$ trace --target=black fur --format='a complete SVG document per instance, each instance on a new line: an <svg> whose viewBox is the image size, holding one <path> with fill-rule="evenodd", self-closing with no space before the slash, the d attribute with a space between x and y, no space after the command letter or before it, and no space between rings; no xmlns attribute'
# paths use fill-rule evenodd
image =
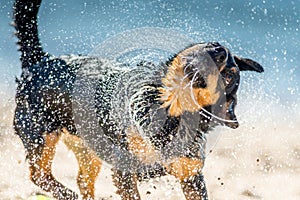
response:
<svg viewBox="0 0 300 200"><path fill-rule="evenodd" d="M30 0L32 1L24 0L16 0L14 7L14 15L15 21L14 25L16 30L16 34L19 40L17 43L20 47L21 55L22 67L25 68L29 67L41 61L45 55L43 51L39 40L38 33L37 14L40 6L41 0Z"/></svg>
<svg viewBox="0 0 300 200"><path fill-rule="evenodd" d="M51 133L65 128L72 134L80 136L76 129L74 121L74 112L72 107L74 83L79 69L92 63L97 64L102 74L106 78L96 80L97 90L95 98L98 119L104 135L115 145L127 150L126 126L122 127L122 121L111 121L112 110L122 108L123 105L112 106L112 101L116 96L133 95L136 90L136 84L123 89L122 81L127 81L141 70L150 69L152 77L147 77L151 81L139 86L142 92L139 97L142 101L131 102L130 107L140 111L130 114L140 127L145 128L150 140L157 150L162 149L176 139L180 138L179 132L192 130L194 134L185 142L189 144L184 147L185 152L183 156L205 160L205 135L211 127L212 116L199 113L189 114L177 117L167 115L169 109L161 108L162 103L158 100L159 95L158 88L162 86L161 79L167 68L172 62L174 57L154 70L153 63L141 63L131 74L119 69L112 73L106 74L109 69L102 68L103 63L100 59L81 56L74 60L70 57L55 58L44 52L39 41L37 25L37 15L41 0L16 0L14 17L16 32L21 53L22 73L18 83L16 98L16 106L14 121L15 132L19 135L29 155L37 154L44 145L43 133ZM257 63L249 59L245 59L230 55L231 62L227 62L222 74L226 86L227 116L228 120L237 120L233 110L237 101L236 94L240 79L240 70L250 70L262 72L263 68ZM125 197L129 195L133 196L136 194L124 191L124 187L130 190L136 190L135 179L149 178L166 174L166 168L156 163L150 166L140 165L137 169L137 177L132 173L116 171L115 176L120 194ZM203 177L200 173L186 180L183 184L183 191L192 198L197 196L207 200L207 194ZM162 126L157 132L150 128L153 112L157 110L165 117L163 121L155 121ZM210 54L217 65L221 67L224 61L222 55L212 51ZM196 120L189 123L196 125L192 128L178 129L183 123L197 115ZM216 49L226 54L225 48L217 43L208 43L207 48ZM196 87L206 88L205 79L198 77ZM229 124L230 128L237 128L237 124ZM210 105L204 109L210 111ZM125 119L129 111L124 112ZM141 79L142 75L137 77Z"/></svg>

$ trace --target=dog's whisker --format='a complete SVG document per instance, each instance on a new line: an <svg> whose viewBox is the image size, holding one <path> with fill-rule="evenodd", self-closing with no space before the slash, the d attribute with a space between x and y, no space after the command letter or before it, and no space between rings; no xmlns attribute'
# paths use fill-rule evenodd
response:
<svg viewBox="0 0 300 200"><path fill-rule="evenodd" d="M191 85L191 82L189 82L186 86L185 85L183 89L185 89Z"/></svg>
<svg viewBox="0 0 300 200"><path fill-rule="evenodd" d="M207 110L203 108L201 108L201 110L210 115L212 115L210 116L220 121L225 122L229 122L229 123L233 122L234 123L239 121L235 120L228 120L217 116ZM208 117L205 115L201 112L199 113L205 117Z"/></svg>
<svg viewBox="0 0 300 200"><path fill-rule="evenodd" d="M198 71L197 70L193 77L191 81L190 82L190 91L193 102L200 108L201 108L201 107L197 101L196 102L195 96L193 90L193 85L198 73L200 72Z"/></svg>
<svg viewBox="0 0 300 200"><path fill-rule="evenodd" d="M186 71L191 64L192 63L188 63L185 67L184 70L184 74L186 74Z"/></svg>
<svg viewBox="0 0 300 200"><path fill-rule="evenodd" d="M189 77L193 72L191 72L187 74L182 78L181 83L182 85L183 83L185 80L185 79ZM184 88L185 89L189 86L191 82L189 81L187 85L186 83L186 87L185 85Z"/></svg>
<svg viewBox="0 0 300 200"><path fill-rule="evenodd" d="M188 78L192 73L193 75L193 72L189 72L189 73L185 75L182 79L183 82L186 78Z"/></svg>

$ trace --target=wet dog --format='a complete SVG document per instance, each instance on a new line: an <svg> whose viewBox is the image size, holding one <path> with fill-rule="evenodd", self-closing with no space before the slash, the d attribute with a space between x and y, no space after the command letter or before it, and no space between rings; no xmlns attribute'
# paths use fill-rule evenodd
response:
<svg viewBox="0 0 300 200"><path fill-rule="evenodd" d="M224 124L232 128L237 128L238 124L234 111L237 101L237 94L240 78L240 71L250 70L262 73L263 69L256 61L235 56L225 47L217 43L206 43L194 44L177 53L174 57L158 66L151 63L143 62L132 68L116 66L104 59L81 56L70 56L54 57L43 51L38 37L37 24L37 15L41 0L28 1L22 0L17 0L14 7L15 26L21 53L22 71L21 77L17 80L16 107L14 121L15 132L19 135L25 147L29 164L31 180L42 189L51 193L56 199L77 199L78 195L57 181L51 171L56 145L60 138L74 152L79 164L79 170L77 181L83 199L94 199L94 184L102 164L102 160L112 164L114 183L122 199L140 199L137 187L138 180L169 174L173 175L180 181L186 199L208 199L207 193L203 176L201 172L204 164L205 154L206 133L216 124ZM81 76L96 86L92 98L95 112L91 118L97 121L94 128L90 130L85 126L81 126L81 130L75 125L76 115L80 114L81 110L76 108L80 99L75 98L77 94L81 95L89 86L83 85L82 93L73 91L81 86L75 88L76 80ZM98 76L92 77L87 74L81 73L85 67L96 67ZM87 117L82 123L90 122Z"/></svg>

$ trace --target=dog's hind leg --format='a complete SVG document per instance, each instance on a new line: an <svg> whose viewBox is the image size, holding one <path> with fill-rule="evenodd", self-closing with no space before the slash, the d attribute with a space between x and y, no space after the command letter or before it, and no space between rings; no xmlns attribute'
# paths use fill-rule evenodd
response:
<svg viewBox="0 0 300 200"><path fill-rule="evenodd" d="M79 167L78 178L77 176L77 181L80 191L83 200L89 200L94 199L95 187L95 185L96 179L101 169L102 164L101 160L97 157L94 151L93 151L84 144L83 140L78 137L74 135L69 134L67 130L63 128L63 133L62 138L67 147L74 152L76 158L78 162Z"/></svg>
<svg viewBox="0 0 300 200"><path fill-rule="evenodd" d="M117 188L117 192L116 193L120 195L122 200L140 200L140 197L137 186L137 178L136 174L128 172L124 172L116 169L112 169L113 173L113 180L114 184Z"/></svg>
<svg viewBox="0 0 300 200"><path fill-rule="evenodd" d="M58 133L51 133L44 136L45 143L40 153L37 149L31 149L28 155L29 159L30 177L33 182L38 186L47 192L50 192L55 198L59 200L63 200L67 199L70 200L74 199L78 199L78 195L74 192L67 188L56 180L52 174L51 169L55 153L56 145L59 139Z"/></svg>

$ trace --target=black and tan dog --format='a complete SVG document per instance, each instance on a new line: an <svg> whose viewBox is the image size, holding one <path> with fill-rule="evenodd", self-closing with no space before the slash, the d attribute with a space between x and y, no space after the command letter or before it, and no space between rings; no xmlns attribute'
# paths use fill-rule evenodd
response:
<svg viewBox="0 0 300 200"><path fill-rule="evenodd" d="M51 168L57 142L61 138L64 142L75 154L79 164L78 184L83 199L94 199L94 182L101 168L102 160L112 163L114 182L122 199L140 199L137 187L137 181L146 178L168 174L173 175L180 180L186 199L208 199L204 181L201 171L204 164L205 154L206 133L213 127L213 121L218 121L232 128L237 128L238 124L234 111L237 99L236 95L240 79L239 71L250 70L262 73L263 68L254 61L235 56L225 47L217 43L204 43L192 45L184 49L167 62L158 66L144 62L131 69L113 66L103 59L80 56L76 57L68 56L57 58L51 56L43 51L39 41L37 27L37 15L41 0L17 0L14 9L15 26L21 53L22 73L18 81L14 127L16 132L20 137L25 147L29 164L31 180L45 191L50 192L56 199L77 199L78 195L57 181L52 175ZM85 134L75 128L74 113L74 84L79 70L84 68L96 66L102 78L94 79L97 88L94 96L98 131L96 136L94 132ZM216 116L212 114L214 107L222 107L216 112L224 114L224 120L219 121Z"/></svg>

